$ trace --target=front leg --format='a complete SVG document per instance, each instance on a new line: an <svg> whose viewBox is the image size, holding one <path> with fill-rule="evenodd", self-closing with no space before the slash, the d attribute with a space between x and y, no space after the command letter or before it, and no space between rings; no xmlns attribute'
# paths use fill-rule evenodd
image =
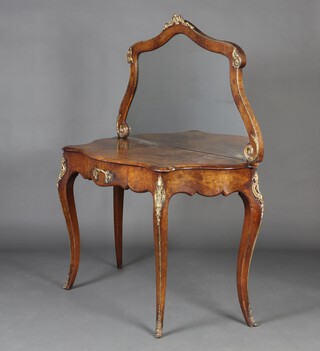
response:
<svg viewBox="0 0 320 351"><path fill-rule="evenodd" d="M154 213L153 217L154 235L155 260L156 268L156 325L155 334L156 338L160 338L162 335L163 325L167 277L167 257L168 235L167 237L168 229L168 210L169 200L166 196L164 183L161 176L159 174L156 184L154 195Z"/></svg>
<svg viewBox="0 0 320 351"><path fill-rule="evenodd" d="M248 326L253 327L258 325L254 319L249 301L248 292L248 282L250 266L251 261L255 245L259 231L263 215L264 205L262 194L260 193L257 173L255 173L252 179L251 188L239 193L244 203L245 209L245 215L242 236L238 253L237 268L237 283L238 297L243 315Z"/></svg>
<svg viewBox="0 0 320 351"><path fill-rule="evenodd" d="M63 288L68 290L72 288L78 271L80 256L80 238L78 222L74 198L74 194L73 190L74 182L78 174L71 169L68 165L66 160L62 157L61 168L57 185L61 204L65 218L68 230L70 245L70 263L68 275Z"/></svg>

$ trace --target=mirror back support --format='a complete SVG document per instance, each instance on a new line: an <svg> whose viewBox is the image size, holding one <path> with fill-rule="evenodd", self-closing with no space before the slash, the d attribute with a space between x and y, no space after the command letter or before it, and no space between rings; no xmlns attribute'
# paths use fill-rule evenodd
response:
<svg viewBox="0 0 320 351"><path fill-rule="evenodd" d="M195 25L188 21L184 20L182 16L175 14L170 21L165 24L162 32L155 37L145 41L141 41L136 43L129 48L127 54L127 61L130 65L130 76L127 88L120 107L117 122L117 132L118 138L127 138L130 132L130 128L126 121L128 112L137 89L139 73L139 56L141 53L155 50L166 44L170 39L179 34L184 34L199 46L211 52L223 55L227 57L229 61L229 76L230 86L233 98L242 119L248 135L249 142L244 149L244 154L249 163L260 163L263 159L264 147L262 134L257 120L246 96L243 84L242 69L246 64L246 56L243 50L237 45L231 42L214 39L200 31Z"/></svg>

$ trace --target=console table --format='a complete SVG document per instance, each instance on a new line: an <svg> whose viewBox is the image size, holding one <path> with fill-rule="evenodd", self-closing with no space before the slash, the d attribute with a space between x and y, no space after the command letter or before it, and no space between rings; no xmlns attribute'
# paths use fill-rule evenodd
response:
<svg viewBox="0 0 320 351"><path fill-rule="evenodd" d="M88 144L65 147L58 182L58 190L69 234L71 258L68 276L63 288L71 289L76 278L80 255L80 237L73 191L74 182L78 174L102 187L113 186L114 224L115 248L118 269L122 267L122 231L124 190L130 189L135 192L151 192L153 199L153 220L156 275L156 337L161 337L163 327L167 270L168 204L172 196L178 193L185 193L191 195L197 193L205 196L228 195L237 191L243 200L245 211L244 222L237 263L237 287L240 306L247 325L252 327L257 325L253 317L248 296L248 278L250 264L261 221L263 216L264 202L259 188L257 168L263 157L263 139L258 123L246 97L242 79L242 69L246 63L246 56L240 47L230 42L217 40L204 34L190 22L185 20L179 15L174 15L159 35L149 40L139 42L130 47L127 54L127 60L130 66L130 77L127 89L120 107L117 122L117 137L98 140ZM138 77L138 60L141 53L158 49L177 34L183 34L208 51L226 56L229 61L229 73L230 85L235 104L244 123L248 136L241 136L213 134L195 130L177 133L142 134L129 136L130 130L127 120L127 115L137 87Z"/></svg>

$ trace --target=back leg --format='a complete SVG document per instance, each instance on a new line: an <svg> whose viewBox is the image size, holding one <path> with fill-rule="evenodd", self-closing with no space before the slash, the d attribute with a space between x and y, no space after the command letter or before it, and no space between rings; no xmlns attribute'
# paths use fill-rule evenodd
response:
<svg viewBox="0 0 320 351"><path fill-rule="evenodd" d="M124 190L123 188L118 186L114 186L113 189L113 195L114 217L114 230L115 246L116 260L117 264L117 268L120 269L122 268L122 237L123 215L123 208Z"/></svg>

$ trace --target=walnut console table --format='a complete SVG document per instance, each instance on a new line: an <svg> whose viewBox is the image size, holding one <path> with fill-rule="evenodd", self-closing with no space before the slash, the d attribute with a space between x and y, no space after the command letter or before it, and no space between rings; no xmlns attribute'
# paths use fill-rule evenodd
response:
<svg viewBox="0 0 320 351"><path fill-rule="evenodd" d="M113 186L114 199L114 226L116 257L118 269L122 267L122 230L124 190L130 189L136 192L150 192L153 197L153 217L156 272L156 337L162 337L166 288L167 261L168 209L170 199L174 194L181 193L192 195L196 193L206 196L227 195L238 192L244 203L245 211L244 222L237 263L237 285L239 301L244 318L248 326L256 326L249 303L248 292L248 282L249 268L263 213L263 198L259 190L257 167L262 160L264 151L262 135L257 121L245 94L242 79L242 69L246 63L246 58L242 49L234 43L214 39L204 34L192 24L175 14L159 35L149 40L136 43L128 49L127 60L130 65L130 77L127 89L120 107L117 123L117 137L108 139L97 140L89 144L65 147L58 182L58 190L69 233L71 256L70 268L64 288L71 289L75 281L79 265L80 249L80 237L73 192L74 182L78 174L100 186ZM145 134L129 136L130 129L126 120L129 109L137 87L138 77L138 60L141 53L158 49L177 34L183 34L208 51L226 56L230 64L229 75L232 94L247 131L249 137L213 134L197 131L190 131L178 133Z"/></svg>

